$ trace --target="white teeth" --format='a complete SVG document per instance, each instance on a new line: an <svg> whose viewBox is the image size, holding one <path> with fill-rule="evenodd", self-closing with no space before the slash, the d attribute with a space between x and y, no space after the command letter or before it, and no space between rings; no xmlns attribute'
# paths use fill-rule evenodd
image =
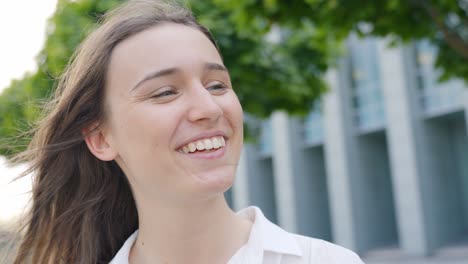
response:
<svg viewBox="0 0 468 264"><path fill-rule="evenodd" d="M196 146L197 150L204 150L205 148L203 142L199 141L196 143Z"/></svg>
<svg viewBox="0 0 468 264"><path fill-rule="evenodd" d="M207 139L205 139L194 142L192 142L182 147L179 151L180 151L186 154L194 152L197 150L199 151L206 150L217 149L226 146L225 139L221 136L216 136L218 137L214 137Z"/></svg>
<svg viewBox="0 0 468 264"><path fill-rule="evenodd" d="M188 152L189 154L189 147L188 146L184 146L182 149L183 152L187 154Z"/></svg>
<svg viewBox="0 0 468 264"><path fill-rule="evenodd" d="M213 148L212 141L208 139L207 139L203 140L203 141L205 148L205 149L210 150Z"/></svg>
<svg viewBox="0 0 468 264"><path fill-rule="evenodd" d="M196 149L196 147L194 143L190 143L188 144L189 152L194 152Z"/></svg>
<svg viewBox="0 0 468 264"><path fill-rule="evenodd" d="M218 138L216 138L216 137L212 139L214 149L215 148L219 148L221 146L219 141Z"/></svg>

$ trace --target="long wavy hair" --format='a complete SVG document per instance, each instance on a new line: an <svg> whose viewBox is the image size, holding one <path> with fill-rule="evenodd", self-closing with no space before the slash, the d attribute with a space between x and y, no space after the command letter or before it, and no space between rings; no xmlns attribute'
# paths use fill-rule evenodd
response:
<svg viewBox="0 0 468 264"><path fill-rule="evenodd" d="M33 139L27 151L20 155L21 160L31 164L27 172L33 174L32 202L22 229L22 236L14 260L14 264L27 263L80 263L84 264L97 263L108 263L123 244L128 236L138 228L138 217L135 203L129 183L125 175L115 161L104 162L98 159L90 152L85 143L83 131L94 123L103 124L106 120L106 110L104 106L104 90L110 57L114 47L122 41L137 33L164 23L175 23L185 25L199 30L206 35L217 48L214 39L207 29L200 25L189 10L174 2L151 0L131 0L106 14L99 25L76 50L59 81L54 97L48 105L45 116L35 130Z"/></svg>

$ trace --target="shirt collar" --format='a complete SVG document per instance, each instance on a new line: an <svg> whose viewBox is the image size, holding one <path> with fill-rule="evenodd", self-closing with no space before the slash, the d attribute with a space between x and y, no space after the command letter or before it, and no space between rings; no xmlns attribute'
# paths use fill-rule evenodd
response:
<svg viewBox="0 0 468 264"><path fill-rule="evenodd" d="M292 234L287 232L268 220L263 214L261 210L258 207L252 206L238 212L238 215L245 217L253 222L249 239L246 245L247 254L250 256L254 263L262 263L263 255L264 250L280 254L286 254L298 256L302 256L302 252L297 241ZM138 235L138 229L129 237L113 259L109 264L128 264L129 253Z"/></svg>
<svg viewBox="0 0 468 264"><path fill-rule="evenodd" d="M255 224L253 224L248 244L252 243L256 244L257 249L261 249L264 251L269 251L281 254L288 254L297 256L301 256L303 255L297 241L294 236L268 220L263 214L261 210L258 207L252 206L238 212L238 214L251 220Z"/></svg>

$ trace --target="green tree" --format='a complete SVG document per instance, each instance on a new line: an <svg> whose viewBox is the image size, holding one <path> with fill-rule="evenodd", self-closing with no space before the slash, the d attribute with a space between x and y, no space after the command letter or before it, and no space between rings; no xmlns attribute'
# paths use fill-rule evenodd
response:
<svg viewBox="0 0 468 264"><path fill-rule="evenodd" d="M388 37L392 39L394 43L399 43L424 39L429 41L439 50L436 65L442 72L441 80L445 80L453 77L465 79L468 83L468 2L464 0L387 0L383 1L367 0L213 0L219 7L230 12L238 30L247 30L255 20L266 20L268 25L276 24L286 28L295 28L306 20L320 29L330 33L329 37L334 38L338 41L343 40L351 32L355 32L362 36L373 36Z"/></svg>

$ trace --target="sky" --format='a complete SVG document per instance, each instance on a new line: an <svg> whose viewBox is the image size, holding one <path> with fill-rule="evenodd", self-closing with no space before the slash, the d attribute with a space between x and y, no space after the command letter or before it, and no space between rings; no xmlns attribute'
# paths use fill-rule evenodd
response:
<svg viewBox="0 0 468 264"><path fill-rule="evenodd" d="M53 14L57 0L5 0L0 2L0 92L9 85L12 79L19 79L28 71L33 72L36 68L35 57L39 52L43 46L45 40L46 20ZM29 196L25 194L30 190L30 178L26 177L12 183L10 183L24 168L24 166L16 167L10 167L6 166L4 158L0 156L0 225L12 221L21 214L25 206Z"/></svg>
<svg viewBox="0 0 468 264"><path fill-rule="evenodd" d="M46 24L47 18L51 16L55 8L56 0L7 0L0 2L0 34L1 38L0 45L0 91L10 84L11 79L17 79L22 77L24 73L35 69L35 57L42 47L44 43Z"/></svg>

